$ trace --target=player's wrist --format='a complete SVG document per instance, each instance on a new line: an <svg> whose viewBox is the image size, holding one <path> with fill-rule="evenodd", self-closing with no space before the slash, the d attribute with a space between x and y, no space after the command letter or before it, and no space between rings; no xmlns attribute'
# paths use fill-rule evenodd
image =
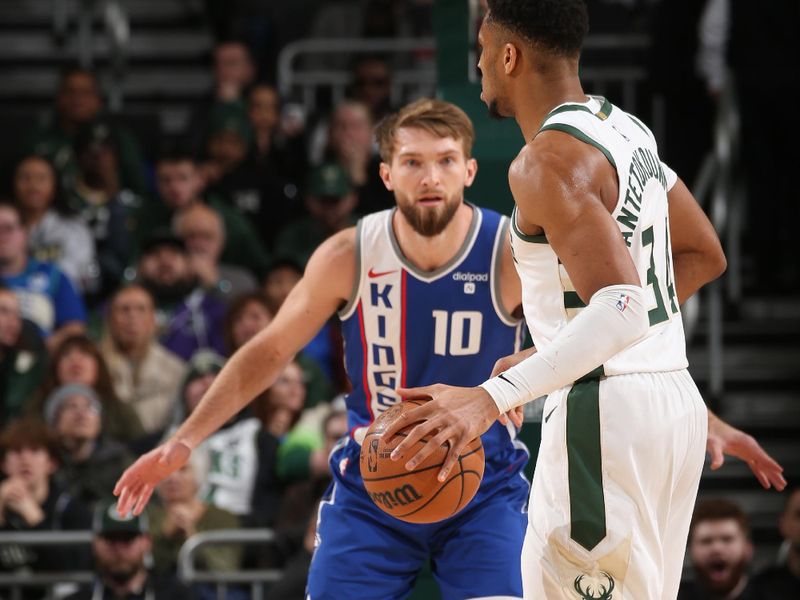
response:
<svg viewBox="0 0 800 600"><path fill-rule="evenodd" d="M509 385L509 381L500 375L491 378L478 386L483 389L491 400L497 411L496 417L509 411L525 402L518 390Z"/></svg>

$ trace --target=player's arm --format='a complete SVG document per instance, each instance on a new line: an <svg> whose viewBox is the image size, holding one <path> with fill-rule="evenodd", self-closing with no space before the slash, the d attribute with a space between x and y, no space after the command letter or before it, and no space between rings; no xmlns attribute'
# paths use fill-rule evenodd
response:
<svg viewBox="0 0 800 600"><path fill-rule="evenodd" d="M510 369L476 388L455 388L440 385L400 391L403 396L428 395L434 401L405 413L388 428L384 435L390 436L409 423L422 420L396 448L392 456L398 460L424 436L431 435L429 442L405 464L411 470L440 444L448 442L451 447L439 477L444 479L465 445L488 428L498 415L573 382L641 338L649 326L640 278L610 210L618 194L617 174L600 152L560 132L548 132L534 142L537 146L534 151L528 145L510 168L509 179L521 219L518 223L526 233L538 233L542 230L566 269L579 295L587 305L556 337L548 347L535 353Z"/></svg>
<svg viewBox="0 0 800 600"><path fill-rule="evenodd" d="M337 234L322 244L312 256L301 279L286 299L274 320L231 357L195 410L167 442L143 456L124 472L113 492L119 496L118 509L124 515L132 508L137 515L143 509L156 484L187 461L192 449L237 413L256 396L273 384L282 370L350 296L357 276L355 266L355 229L350 229Z"/></svg>
<svg viewBox="0 0 800 600"><path fill-rule="evenodd" d="M670 232L676 294L681 305L703 286L721 275L725 270L727 263L720 241L713 226L683 181L678 179L668 193Z"/></svg>

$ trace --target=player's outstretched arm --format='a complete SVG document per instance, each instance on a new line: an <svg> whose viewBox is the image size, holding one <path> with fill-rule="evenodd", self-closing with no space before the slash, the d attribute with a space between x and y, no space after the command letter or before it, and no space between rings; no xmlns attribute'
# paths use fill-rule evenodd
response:
<svg viewBox="0 0 800 600"><path fill-rule="evenodd" d="M675 291L681 305L704 285L717 278L724 272L727 263L721 244L712 224L682 180L678 180L668 192L670 233L674 271Z"/></svg>
<svg viewBox="0 0 800 600"><path fill-rule="evenodd" d="M731 426L709 410L708 415L708 431L707 450L711 458L711 467L714 471L724 465L724 455L734 456L746 462L751 470L762 486L766 489L773 487L780 492L786 487L787 483L782 473L784 468L768 454L753 437Z"/></svg>
<svg viewBox="0 0 800 600"><path fill-rule="evenodd" d="M166 442L140 458L124 472L113 491L118 497L118 512L126 515L131 509L136 515L142 511L157 484L184 464L195 447L272 384L298 351L308 343L324 324L351 295L355 280L355 229L348 229L332 237L320 246L309 261L304 276L291 292L273 321L232 356L192 414Z"/></svg>

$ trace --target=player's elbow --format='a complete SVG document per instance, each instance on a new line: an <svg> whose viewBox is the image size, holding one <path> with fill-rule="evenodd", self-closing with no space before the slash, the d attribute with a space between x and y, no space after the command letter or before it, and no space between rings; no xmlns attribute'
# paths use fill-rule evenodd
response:
<svg viewBox="0 0 800 600"><path fill-rule="evenodd" d="M708 269L710 277L710 281L714 280L721 276L727 270L727 259L720 245L708 260L709 264Z"/></svg>

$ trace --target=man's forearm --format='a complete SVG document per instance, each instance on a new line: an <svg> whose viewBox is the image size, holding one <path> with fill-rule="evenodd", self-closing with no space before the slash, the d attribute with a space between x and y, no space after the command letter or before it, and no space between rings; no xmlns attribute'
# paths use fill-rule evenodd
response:
<svg viewBox="0 0 800 600"><path fill-rule="evenodd" d="M684 252L673 255L675 292L681 305L698 291L703 286L716 279L724 272L725 266L724 261L711 261L703 252Z"/></svg>

